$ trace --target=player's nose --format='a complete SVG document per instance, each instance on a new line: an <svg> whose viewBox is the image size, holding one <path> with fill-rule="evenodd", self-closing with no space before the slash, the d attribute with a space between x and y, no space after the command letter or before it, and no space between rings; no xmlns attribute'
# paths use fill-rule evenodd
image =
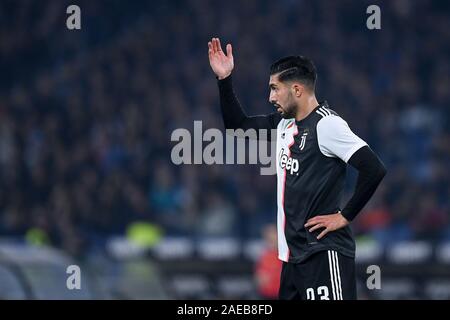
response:
<svg viewBox="0 0 450 320"><path fill-rule="evenodd" d="M272 94L270 94L269 97L269 101L271 104L275 104L276 103L276 99L274 98Z"/></svg>
<svg viewBox="0 0 450 320"><path fill-rule="evenodd" d="M277 100L271 96L270 95L269 100L270 104L274 105L277 104Z"/></svg>

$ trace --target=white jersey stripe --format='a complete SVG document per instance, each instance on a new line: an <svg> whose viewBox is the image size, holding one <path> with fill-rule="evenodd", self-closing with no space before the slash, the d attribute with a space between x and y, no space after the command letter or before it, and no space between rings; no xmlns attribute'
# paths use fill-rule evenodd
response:
<svg viewBox="0 0 450 320"><path fill-rule="evenodd" d="M286 219L284 211L284 200L285 186L286 172L284 172L280 182L279 183L281 186L280 194L278 196L279 200L278 213L277 215L278 243L279 259L285 262L288 262L289 256L289 249L287 244L287 240L285 234L285 227Z"/></svg>
<svg viewBox="0 0 450 320"><path fill-rule="evenodd" d="M330 278L332 289L333 296L333 300L336 300L336 294L334 281L333 268L333 261L332 259L330 250L328 250L329 267L330 271Z"/></svg>
<svg viewBox="0 0 450 320"><path fill-rule="evenodd" d="M340 298L340 300L343 300L342 291L340 275L339 264L338 260L338 256L337 252L334 252L335 255L337 276L338 290L338 294Z"/></svg>
<svg viewBox="0 0 450 320"><path fill-rule="evenodd" d="M290 250L288 246L285 232L286 224L286 218L284 209L286 182L287 174L286 170L281 168L279 164L277 164L277 202L278 206L277 215L278 243L278 255L279 259L285 262L289 262ZM282 120L278 125L277 152L278 155L284 149L285 154L289 157L290 155L290 148L294 143L294 136L298 134L298 129L296 125L283 129L283 126L287 125L286 121ZM285 133L285 138L280 138L282 133Z"/></svg>
<svg viewBox="0 0 450 320"><path fill-rule="evenodd" d="M327 115L323 112L324 111L320 109L322 108L320 108L316 110L316 113L320 114L323 118L324 117Z"/></svg>
<svg viewBox="0 0 450 320"><path fill-rule="evenodd" d="M322 112L319 108L317 111L316 109L316 113L317 113L323 117L327 116L323 113L323 110Z"/></svg>
<svg viewBox="0 0 450 320"><path fill-rule="evenodd" d="M320 110L322 111L327 115L331 115L331 112L325 108L323 107L321 107Z"/></svg>
<svg viewBox="0 0 450 320"><path fill-rule="evenodd" d="M334 284L336 291L336 300L340 300L339 288L338 279L337 281L338 276L337 273L336 262L334 253L336 252L332 251L331 252L333 264L333 278Z"/></svg>

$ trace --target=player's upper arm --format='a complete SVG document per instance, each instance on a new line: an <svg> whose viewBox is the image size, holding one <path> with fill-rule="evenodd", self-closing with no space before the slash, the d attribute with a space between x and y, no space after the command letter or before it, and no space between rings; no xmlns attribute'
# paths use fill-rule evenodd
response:
<svg viewBox="0 0 450 320"><path fill-rule="evenodd" d="M244 122L246 128L244 129L253 128L258 130L259 129L276 129L278 124L281 120L281 116L277 113L272 113L265 115L261 115L251 116L245 119Z"/></svg>
<svg viewBox="0 0 450 320"><path fill-rule="evenodd" d="M332 115L322 118L317 124L317 137L320 150L326 157L337 157L347 163L351 156L362 147L367 145L367 143L352 132L347 123L339 116Z"/></svg>
<svg viewBox="0 0 450 320"><path fill-rule="evenodd" d="M277 113L272 113L265 115L260 115L245 117L239 124L237 128L243 129L245 131L249 129L253 129L257 131L256 132L258 139L262 139L260 130L266 130L267 136L265 136L265 140L266 139L273 142L276 138L276 134L272 135L272 130L277 128L278 124L281 120L281 116Z"/></svg>

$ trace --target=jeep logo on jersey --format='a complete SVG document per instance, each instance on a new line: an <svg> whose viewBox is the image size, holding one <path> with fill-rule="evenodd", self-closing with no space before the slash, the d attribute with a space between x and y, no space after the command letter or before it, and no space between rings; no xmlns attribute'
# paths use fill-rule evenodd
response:
<svg viewBox="0 0 450 320"><path fill-rule="evenodd" d="M296 159L290 157L284 153L284 149L281 149L280 153L279 162L281 169L286 169L291 175L298 172L299 168L299 161Z"/></svg>

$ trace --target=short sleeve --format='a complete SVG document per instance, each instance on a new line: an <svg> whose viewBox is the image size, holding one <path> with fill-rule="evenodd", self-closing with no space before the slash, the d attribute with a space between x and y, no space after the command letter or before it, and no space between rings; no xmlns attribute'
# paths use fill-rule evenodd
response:
<svg viewBox="0 0 450 320"><path fill-rule="evenodd" d="M317 136L319 148L322 153L323 154L328 157L337 157L347 163L353 154L362 147L367 145L367 143L352 132L347 123L339 116L332 115L322 118L317 124Z"/></svg>

